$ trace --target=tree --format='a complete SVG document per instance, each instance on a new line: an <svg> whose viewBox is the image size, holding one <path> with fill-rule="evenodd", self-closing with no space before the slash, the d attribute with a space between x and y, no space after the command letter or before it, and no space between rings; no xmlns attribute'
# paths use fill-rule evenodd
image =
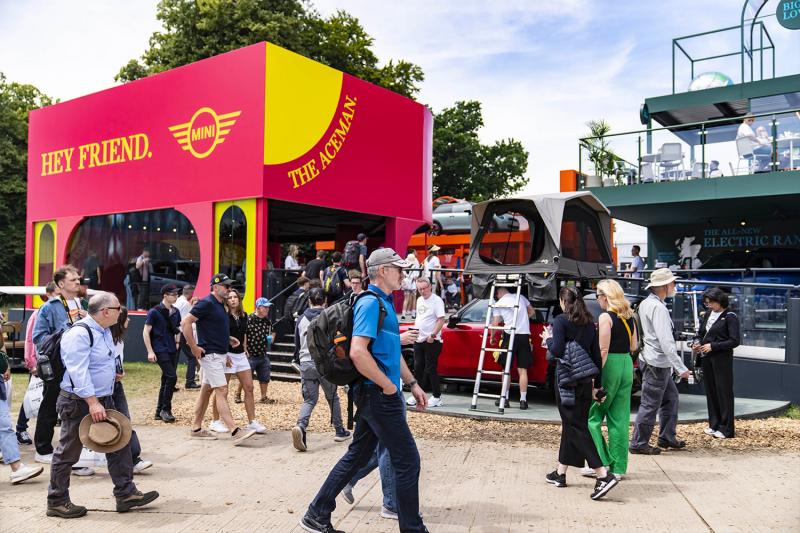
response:
<svg viewBox="0 0 800 533"><path fill-rule="evenodd" d="M31 110L54 103L50 98L31 85L7 82L6 77L0 72L0 192L0 251L0 285L21 284L24 278L27 171L28 114Z"/></svg>
<svg viewBox="0 0 800 533"><path fill-rule="evenodd" d="M498 141L491 145L482 145L478 137L478 130L484 125L480 101L459 101L452 107L443 109L434 119L433 145L433 197L446 195L480 201L517 192L527 184L528 178L524 176L528 162L528 153L517 139L506 139Z"/></svg>
<svg viewBox="0 0 800 533"><path fill-rule="evenodd" d="M130 60L114 78L118 81L130 81L259 42L267 41L409 97L415 96L425 75L420 67L404 60L390 61L382 67L378 67L378 57L372 52L373 41L356 18L341 10L326 18L321 16L306 0L161 0L157 9L157 18L162 22L164 32L155 32L150 38L149 47L139 60Z"/></svg>

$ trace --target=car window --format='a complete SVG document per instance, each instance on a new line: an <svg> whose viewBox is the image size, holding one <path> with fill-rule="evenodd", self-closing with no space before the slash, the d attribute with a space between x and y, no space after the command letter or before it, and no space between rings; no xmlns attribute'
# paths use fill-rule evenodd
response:
<svg viewBox="0 0 800 533"><path fill-rule="evenodd" d="M448 214L452 212L452 205L445 204L447 205L438 206L434 211L434 213L439 214Z"/></svg>
<svg viewBox="0 0 800 533"><path fill-rule="evenodd" d="M477 322L482 324L485 320L488 303L488 299L481 299L476 301L466 309L465 309L461 316L461 322L470 323Z"/></svg>
<svg viewBox="0 0 800 533"><path fill-rule="evenodd" d="M471 210L472 205L468 204L455 204L451 206L454 213L462 213Z"/></svg>

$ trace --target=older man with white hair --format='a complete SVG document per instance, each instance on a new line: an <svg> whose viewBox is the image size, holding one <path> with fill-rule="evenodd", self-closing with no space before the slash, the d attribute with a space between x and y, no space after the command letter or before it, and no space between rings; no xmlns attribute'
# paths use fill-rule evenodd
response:
<svg viewBox="0 0 800 533"><path fill-rule="evenodd" d="M87 513L87 507L72 504L69 497L70 475L72 467L79 459L83 447L79 434L79 427L83 418L88 414L95 423L107 420L106 409L114 409L113 394L116 372L114 342L109 327L118 322L121 306L116 296L107 292L98 292L89 301L88 316L78 321L61 336L61 356L65 370L56 407L61 419L61 431L59 443L53 455L47 499L47 516L66 518L79 518ZM109 473L113 483L117 512L126 512L134 508L149 504L160 495L155 491L144 493L138 491L133 481L133 466L130 445L126 444L122 449L106 454Z"/></svg>

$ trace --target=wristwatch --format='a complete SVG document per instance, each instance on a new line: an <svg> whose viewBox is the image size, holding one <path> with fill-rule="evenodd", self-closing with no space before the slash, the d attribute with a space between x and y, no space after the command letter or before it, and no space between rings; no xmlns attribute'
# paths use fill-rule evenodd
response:
<svg viewBox="0 0 800 533"><path fill-rule="evenodd" d="M407 386L410 388L417 384L419 382L416 380L412 380L411 382L407 383Z"/></svg>

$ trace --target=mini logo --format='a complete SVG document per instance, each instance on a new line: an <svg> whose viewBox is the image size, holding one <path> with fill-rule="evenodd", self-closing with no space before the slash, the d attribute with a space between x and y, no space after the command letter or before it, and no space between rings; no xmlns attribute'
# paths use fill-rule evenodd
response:
<svg viewBox="0 0 800 533"><path fill-rule="evenodd" d="M189 122L168 127L183 150L187 150L195 157L201 159L208 157L213 151L217 145L223 143L226 137L230 132L242 111L238 111L217 115L215 111L209 107L203 107L196 111Z"/></svg>

